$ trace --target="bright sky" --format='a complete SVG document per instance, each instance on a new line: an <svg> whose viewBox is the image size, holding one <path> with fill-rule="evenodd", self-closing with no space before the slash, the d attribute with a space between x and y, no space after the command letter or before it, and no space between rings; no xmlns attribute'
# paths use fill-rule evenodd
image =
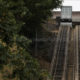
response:
<svg viewBox="0 0 80 80"><path fill-rule="evenodd" d="M63 2L63 6L72 6L74 12L75 11L80 11L80 0L64 0ZM60 11L60 9L56 10L59 11Z"/></svg>

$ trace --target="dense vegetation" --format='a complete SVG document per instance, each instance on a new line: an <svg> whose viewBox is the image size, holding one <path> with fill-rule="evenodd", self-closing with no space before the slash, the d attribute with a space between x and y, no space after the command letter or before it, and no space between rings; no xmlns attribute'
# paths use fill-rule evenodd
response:
<svg viewBox="0 0 80 80"><path fill-rule="evenodd" d="M6 73L7 74L2 76L3 78L3 80L21 80L43 80L46 76L46 72L40 68L39 64L36 59L31 56L29 51L30 51L29 45L33 42L32 41L31 39L35 36L35 31L41 29L41 23L43 23L50 15L51 17L51 11L52 9L57 7L60 6L61 2L61 0L0 0L0 72L2 73L5 67L8 67L9 69L10 70Z"/></svg>

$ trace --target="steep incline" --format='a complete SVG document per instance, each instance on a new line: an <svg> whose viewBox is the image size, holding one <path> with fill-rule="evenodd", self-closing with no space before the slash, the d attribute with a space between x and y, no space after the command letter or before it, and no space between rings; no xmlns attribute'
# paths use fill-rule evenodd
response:
<svg viewBox="0 0 80 80"><path fill-rule="evenodd" d="M57 39L54 53L51 65L51 69L50 73L53 77L54 80L64 80L66 77L67 64L68 56L68 49L69 39L70 31L70 27L68 26L63 26L62 28L62 25L59 29L59 31Z"/></svg>

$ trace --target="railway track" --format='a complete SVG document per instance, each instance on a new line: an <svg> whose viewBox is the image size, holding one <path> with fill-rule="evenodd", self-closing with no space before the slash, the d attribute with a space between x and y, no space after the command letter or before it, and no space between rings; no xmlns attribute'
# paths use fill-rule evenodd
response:
<svg viewBox="0 0 80 80"><path fill-rule="evenodd" d="M77 26L76 27L74 31L74 48L75 60L74 65L75 63L75 80L80 80L80 26L79 25Z"/></svg>
<svg viewBox="0 0 80 80"><path fill-rule="evenodd" d="M66 76L67 66L68 52L68 48L69 38L70 32L70 28L71 27L67 26L62 27L62 25L59 29L59 31L56 43L54 54L52 60L50 73L53 77L54 80L66 80Z"/></svg>

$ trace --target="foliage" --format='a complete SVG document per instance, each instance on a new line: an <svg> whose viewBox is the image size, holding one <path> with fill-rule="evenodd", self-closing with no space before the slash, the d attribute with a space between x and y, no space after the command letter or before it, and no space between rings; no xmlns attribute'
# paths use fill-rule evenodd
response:
<svg viewBox="0 0 80 80"><path fill-rule="evenodd" d="M15 78L18 78L20 80L27 80L25 79L30 80L36 80L34 79L39 80L39 79L44 80L42 79L41 78L41 77L44 78L44 77L46 73L44 73L41 69L39 64L36 59L32 58L30 54L29 56L29 53L19 45L18 46L16 42L13 43L13 46L8 46L7 48L7 44L6 44L1 41L0 48L0 69L3 70L4 69L3 66L6 65L4 66L8 65L8 67L12 68L12 71L10 71L6 74L7 76L6 77L3 75L3 79L5 77L6 80L7 79L11 79L11 80Z"/></svg>
<svg viewBox="0 0 80 80"><path fill-rule="evenodd" d="M41 69L39 64L36 59L33 58L28 51L28 49L31 50L27 47L29 46L31 42L32 41L27 38L33 37L34 33L34 32L36 29L40 29L42 27L40 27L42 22L47 19L47 17L51 15L51 10L59 5L60 5L61 1L59 0L0 0L0 70L4 69L4 66L8 65L8 69L10 66L12 69L12 71L8 73L6 78L9 80L10 78L10 80L14 78L18 78L20 80L43 80L46 75L46 71L44 71Z"/></svg>
<svg viewBox="0 0 80 80"><path fill-rule="evenodd" d="M51 10L53 10L55 8L60 6L62 1L63 0L33 0L35 1L31 0L24 0L25 2L25 4L28 10L24 19L25 23L24 27L23 25L21 32L23 32L21 33L30 38L36 37L35 36L35 32L37 31L35 30L40 31L41 28L42 30L41 25L41 23L45 23L44 22L50 15L51 17Z"/></svg>

